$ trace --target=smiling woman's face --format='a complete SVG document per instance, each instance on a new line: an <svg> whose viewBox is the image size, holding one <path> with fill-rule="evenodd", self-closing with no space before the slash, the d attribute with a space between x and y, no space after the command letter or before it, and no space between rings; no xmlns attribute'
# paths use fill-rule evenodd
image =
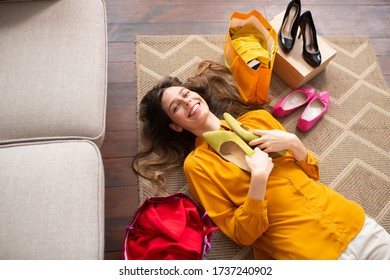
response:
<svg viewBox="0 0 390 280"><path fill-rule="evenodd" d="M165 90L162 97L162 107L164 111L168 114L172 121L171 128L177 131L182 131L180 130L185 129L191 132L199 128L200 125L206 120L209 113L209 108L207 104L203 98L197 93L189 90L183 87L177 86L173 86L175 87L170 87Z"/></svg>

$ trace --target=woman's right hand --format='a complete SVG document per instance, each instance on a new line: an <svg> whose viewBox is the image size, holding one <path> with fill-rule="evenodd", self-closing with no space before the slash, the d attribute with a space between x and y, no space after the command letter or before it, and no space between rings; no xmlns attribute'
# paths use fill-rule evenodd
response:
<svg viewBox="0 0 390 280"><path fill-rule="evenodd" d="M246 163L252 175L261 175L268 179L268 177L272 170L274 165L271 158L268 153L264 152L258 147L254 148L254 153L255 154L251 156L252 157L246 156Z"/></svg>
<svg viewBox="0 0 390 280"><path fill-rule="evenodd" d="M268 153L263 152L260 148L256 147L254 150L255 153L250 157L246 155L246 163L251 173L251 182L248 195L254 199L260 200L264 200L265 193L266 187L268 180L268 178L274 166L273 162L271 157L269 157Z"/></svg>

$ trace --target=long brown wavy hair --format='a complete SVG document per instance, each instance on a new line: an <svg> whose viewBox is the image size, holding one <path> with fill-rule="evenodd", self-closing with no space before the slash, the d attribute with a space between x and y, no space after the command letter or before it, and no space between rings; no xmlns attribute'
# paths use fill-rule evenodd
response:
<svg viewBox="0 0 390 280"><path fill-rule="evenodd" d="M162 95L167 88L174 86L182 86L190 90L198 93L207 103L210 109L217 117L222 118L224 112L228 112L236 118L250 110L263 108L269 110L268 105L247 104L243 103L236 87L232 74L228 68L215 62L205 60L198 64L195 69L194 75L190 77L184 82L175 77L168 76L163 79L148 92L142 99L140 103L139 116L141 123L141 135L143 142L143 146L133 160L133 168L138 174L151 181L158 187L162 187L166 184L164 179L169 173L178 168L182 168L182 165L187 155L194 149L195 137L193 134L185 130L181 132L177 132L169 128L169 124L173 122L164 111L161 104Z"/></svg>

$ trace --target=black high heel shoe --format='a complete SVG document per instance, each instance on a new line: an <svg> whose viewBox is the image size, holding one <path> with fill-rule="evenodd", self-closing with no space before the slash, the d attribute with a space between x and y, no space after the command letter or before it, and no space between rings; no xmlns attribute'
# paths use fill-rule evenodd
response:
<svg viewBox="0 0 390 280"><path fill-rule="evenodd" d="M303 50L302 55L304 59L307 63L313 67L318 67L321 63L321 54L318 46L316 30L314 24L312 16L310 11L306 11L301 15L299 23L300 27L300 33L298 39L303 33Z"/></svg>
<svg viewBox="0 0 390 280"><path fill-rule="evenodd" d="M298 27L299 25L299 21L301 9L301 5L300 0L292 0L288 5L283 19L282 24L278 33L278 41L281 48L285 53L289 53L292 49L294 45Z"/></svg>

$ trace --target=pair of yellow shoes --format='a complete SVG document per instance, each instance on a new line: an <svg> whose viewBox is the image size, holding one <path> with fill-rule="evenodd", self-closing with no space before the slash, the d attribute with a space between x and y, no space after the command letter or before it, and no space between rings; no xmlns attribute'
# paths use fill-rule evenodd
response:
<svg viewBox="0 0 390 280"><path fill-rule="evenodd" d="M254 150L246 143L261 137L252 133L244 126L238 121L228 113L224 113L224 117L230 128L235 132L220 130L216 131L212 131L204 133L203 136L209 145L219 154L225 159L235 164L239 167L244 170L249 171L247 166L245 162L245 155L251 156L254 154ZM269 153L270 157L274 158L282 156L287 152L285 151Z"/></svg>

